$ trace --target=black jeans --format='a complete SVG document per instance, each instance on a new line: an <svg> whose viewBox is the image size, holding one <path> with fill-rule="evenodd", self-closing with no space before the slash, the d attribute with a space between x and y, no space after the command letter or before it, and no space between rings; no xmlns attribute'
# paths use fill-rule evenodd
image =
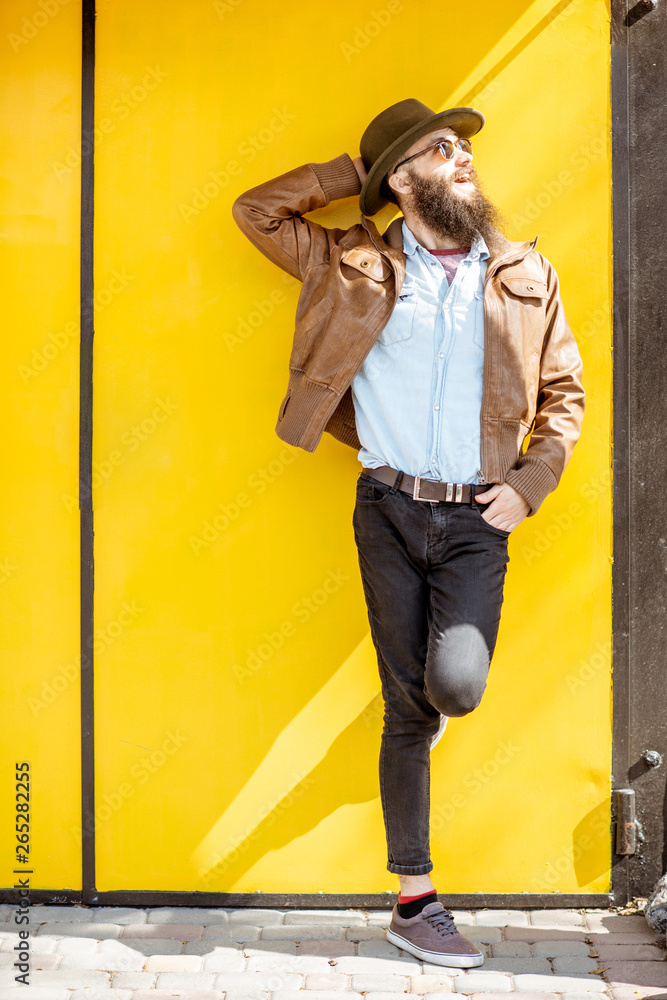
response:
<svg viewBox="0 0 667 1000"><path fill-rule="evenodd" d="M362 472L358 480L353 524L372 637L377 654L384 702L384 721L379 764L380 789L387 843L389 871L408 875L428 873L433 867L429 849L430 741L438 730L441 714L450 717L463 716L477 707L483 694L498 631L508 557L507 548L509 533L494 527L482 518L483 503L416 502L410 495L383 484Z"/></svg>

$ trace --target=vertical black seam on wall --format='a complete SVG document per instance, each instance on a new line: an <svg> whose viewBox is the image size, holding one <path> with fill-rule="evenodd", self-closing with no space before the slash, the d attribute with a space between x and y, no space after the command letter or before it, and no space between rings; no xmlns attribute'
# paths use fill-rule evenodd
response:
<svg viewBox="0 0 667 1000"><path fill-rule="evenodd" d="M94 310L93 305L94 159L93 155L94 125L95 0L82 0L81 178L80 281L80 398L79 457L81 672L81 762L82 902L92 902L95 890L94 707L93 641L94 619L94 530L92 496L92 417Z"/></svg>
<svg viewBox="0 0 667 1000"><path fill-rule="evenodd" d="M613 715L613 782L615 788L624 787L628 780L628 754L631 666L630 629L630 531L629 460L630 435L629 386L630 289L629 88L627 0L612 0L611 11L612 197L613 255L613 519L612 613ZM632 896L628 859L617 856L612 843L612 887L615 904L625 903Z"/></svg>

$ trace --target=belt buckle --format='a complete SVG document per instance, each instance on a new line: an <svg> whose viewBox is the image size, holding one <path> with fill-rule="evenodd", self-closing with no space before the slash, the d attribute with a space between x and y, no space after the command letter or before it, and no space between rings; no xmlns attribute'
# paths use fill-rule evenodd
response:
<svg viewBox="0 0 667 1000"><path fill-rule="evenodd" d="M434 502L422 497L419 494L420 484L421 480L419 476L414 476L414 483L412 495L413 499L414 500L422 502Z"/></svg>
<svg viewBox="0 0 667 1000"><path fill-rule="evenodd" d="M445 502L454 502L458 503L462 502L463 488L463 484L459 483L452 483L448 482L444 484L446 487ZM415 475L412 495L413 499L422 502L438 502L423 498L419 495L421 478Z"/></svg>

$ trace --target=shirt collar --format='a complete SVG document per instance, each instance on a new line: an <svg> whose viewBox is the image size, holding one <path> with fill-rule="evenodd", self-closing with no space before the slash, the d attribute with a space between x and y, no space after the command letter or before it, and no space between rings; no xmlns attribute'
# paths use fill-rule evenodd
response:
<svg viewBox="0 0 667 1000"><path fill-rule="evenodd" d="M409 256L413 256L419 247L424 252L428 252L425 248L421 247L413 233L408 227L404 219L402 223L403 245L404 253ZM487 245L479 231L475 236L472 243L471 249L466 259L488 259L490 255Z"/></svg>

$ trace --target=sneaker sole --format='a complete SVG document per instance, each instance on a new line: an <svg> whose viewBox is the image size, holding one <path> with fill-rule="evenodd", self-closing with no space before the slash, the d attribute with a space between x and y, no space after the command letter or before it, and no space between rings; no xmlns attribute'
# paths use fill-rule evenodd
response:
<svg viewBox="0 0 667 1000"><path fill-rule="evenodd" d="M483 954L476 955L447 954L420 948L390 929L387 929L387 940L398 947L425 961L435 964L459 968L469 968L481 966L485 960Z"/></svg>

